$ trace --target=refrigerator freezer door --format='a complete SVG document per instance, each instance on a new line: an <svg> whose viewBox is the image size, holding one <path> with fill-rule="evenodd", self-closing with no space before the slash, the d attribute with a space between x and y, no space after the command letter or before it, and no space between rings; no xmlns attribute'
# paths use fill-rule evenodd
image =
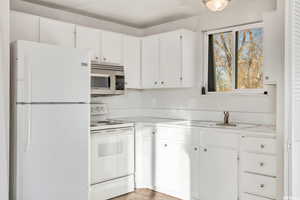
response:
<svg viewBox="0 0 300 200"><path fill-rule="evenodd" d="M17 85L17 102L28 102L26 103L35 102L89 102L90 98L90 59L88 51L71 48L62 47L26 41L19 41L14 44L14 56L16 60L14 68Z"/></svg>
<svg viewBox="0 0 300 200"><path fill-rule="evenodd" d="M89 104L65 105L60 105L54 104L52 105L18 105L17 110L18 119L17 136L18 151L17 156L17 174L15 173L16 182L18 183L16 191L17 200L87 200L89 188L89 130Z"/></svg>

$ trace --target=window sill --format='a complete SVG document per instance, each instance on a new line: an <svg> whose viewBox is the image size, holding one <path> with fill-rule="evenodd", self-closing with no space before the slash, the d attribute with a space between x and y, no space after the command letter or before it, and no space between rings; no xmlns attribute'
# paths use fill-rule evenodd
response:
<svg viewBox="0 0 300 200"><path fill-rule="evenodd" d="M221 92L207 92L206 96L269 96L269 92L267 90L261 89L256 89L258 90L254 89L256 90L239 90L235 91ZM267 92L267 94L264 93Z"/></svg>

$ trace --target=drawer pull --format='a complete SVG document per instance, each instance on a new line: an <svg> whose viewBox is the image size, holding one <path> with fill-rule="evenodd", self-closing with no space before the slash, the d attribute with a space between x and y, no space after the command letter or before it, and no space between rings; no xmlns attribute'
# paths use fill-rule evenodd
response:
<svg viewBox="0 0 300 200"><path fill-rule="evenodd" d="M164 147L167 147L169 145L165 144L164 143Z"/></svg>
<svg viewBox="0 0 300 200"><path fill-rule="evenodd" d="M196 147L193 149L196 151L198 151L198 148Z"/></svg>
<svg viewBox="0 0 300 200"><path fill-rule="evenodd" d="M264 184L260 184L260 188L264 188L266 186Z"/></svg>
<svg viewBox="0 0 300 200"><path fill-rule="evenodd" d="M264 149L266 147L264 146L266 145L262 144L260 145L261 149Z"/></svg>
<svg viewBox="0 0 300 200"><path fill-rule="evenodd" d="M260 162L260 166L263 167L264 165L264 163L262 162Z"/></svg>

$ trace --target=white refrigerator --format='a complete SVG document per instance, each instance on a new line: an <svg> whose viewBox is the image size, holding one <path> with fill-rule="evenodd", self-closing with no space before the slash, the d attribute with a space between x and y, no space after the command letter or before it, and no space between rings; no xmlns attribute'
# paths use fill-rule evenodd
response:
<svg viewBox="0 0 300 200"><path fill-rule="evenodd" d="M12 45L12 114L11 127L12 131L11 138L11 199L16 200L88 200L89 184L89 156L90 98L90 66L89 53L83 50L61 47L26 41L18 41Z"/></svg>

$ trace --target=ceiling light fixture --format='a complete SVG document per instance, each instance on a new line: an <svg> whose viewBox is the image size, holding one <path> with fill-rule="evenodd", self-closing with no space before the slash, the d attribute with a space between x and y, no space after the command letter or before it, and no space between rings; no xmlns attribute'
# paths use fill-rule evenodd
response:
<svg viewBox="0 0 300 200"><path fill-rule="evenodd" d="M203 2L209 10L213 11L214 12L221 11L226 8L228 4L231 0L203 0Z"/></svg>

